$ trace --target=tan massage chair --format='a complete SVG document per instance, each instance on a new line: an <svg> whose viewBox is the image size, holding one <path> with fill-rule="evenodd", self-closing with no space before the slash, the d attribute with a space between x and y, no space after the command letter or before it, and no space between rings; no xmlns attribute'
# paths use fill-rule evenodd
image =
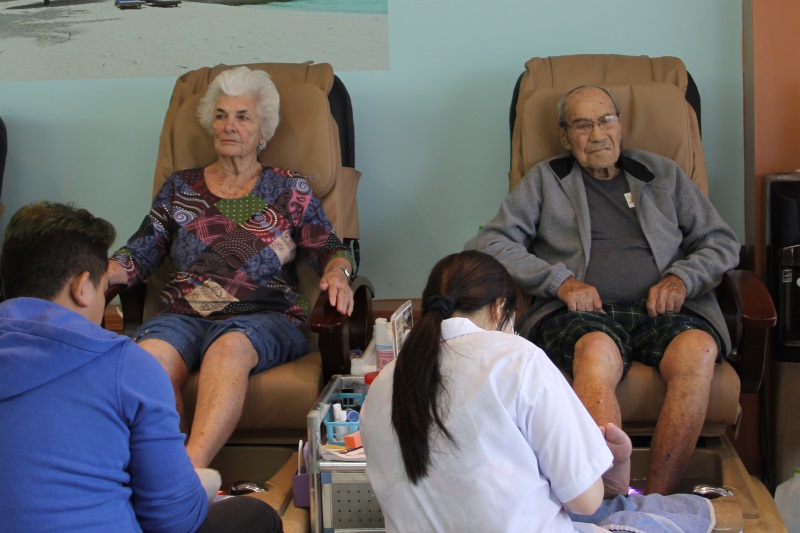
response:
<svg viewBox="0 0 800 533"><path fill-rule="evenodd" d="M674 159L703 192L709 194L699 122L699 95L683 63L678 58L610 55L577 55L530 59L515 88L510 120L512 140L509 191L533 165L564 152L556 132L558 99L568 90L579 85L600 85L611 90L620 105L624 126L623 147L644 149ZM716 368L705 422L697 450L687 473L687 485L704 482L723 486L735 494L718 501L730 500L733 518L743 520L749 531L780 531L774 520L771 498L761 482L748 475L726 434L727 429L738 424L740 415L739 394L758 392L761 384L769 329L775 324L776 313L766 288L753 273L745 270L735 270L727 273L717 292L734 347L733 364L724 362ZM617 389L624 429L634 438L634 444L651 436L665 396L665 384L656 369L636 362ZM648 451L646 446L634 450L632 479L641 481L645 477ZM725 179L740 187L741 176L731 176ZM695 101L698 111L693 108L689 100Z"/></svg>
<svg viewBox="0 0 800 533"><path fill-rule="evenodd" d="M278 462L286 465L269 484L271 503L282 512L290 499L289 489L296 459L291 452L307 434L306 417L330 375L349 373L349 353L352 348L364 349L372 336L371 319L373 288L363 276L356 277L352 284L355 297L355 309L351 317L343 316L328 304L326 294L319 295L319 278L308 265L307 258L300 252L296 260L301 291L308 301L315 304L310 317L309 353L301 358L251 377L241 420L228 444L212 466L220 469L224 481L232 481L243 478L259 482L264 480L259 469L271 469L265 457L277 450L264 444L291 445ZM293 169L306 176L340 238L351 247L357 260L358 218L356 192L360 173L354 169L353 128L349 95L329 64L308 64L258 63L245 66L269 72L280 93L280 125L260 157L265 164ZM174 170L201 166L217 160L211 137L201 126L196 116L197 105L211 80L231 66L219 65L188 72L177 79L165 117L159 145L153 189L154 195ZM158 311L158 294L172 265L164 265L147 283L121 293L125 333L130 335L144 318ZM187 419L193 418L197 389L196 373L182 391ZM299 522L308 522L307 511Z"/></svg>

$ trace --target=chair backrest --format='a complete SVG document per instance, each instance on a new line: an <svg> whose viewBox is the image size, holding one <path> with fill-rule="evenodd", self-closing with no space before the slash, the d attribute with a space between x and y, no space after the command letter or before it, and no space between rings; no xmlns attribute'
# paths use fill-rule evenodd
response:
<svg viewBox="0 0 800 533"><path fill-rule="evenodd" d="M697 185L707 195L707 178L698 117L687 97L687 88L691 89L688 97L699 104L699 97L682 61L673 57L652 58L645 56L599 55L589 54L540 58L533 58L526 63L526 68L518 81L511 113L511 166L509 174L509 190L513 189L525 173L535 164L564 152L557 134L557 103L565 92L579 85L598 85L610 90L614 95L621 110L623 127L623 148L639 148L663 155L676 161Z"/></svg>
<svg viewBox="0 0 800 533"><path fill-rule="evenodd" d="M268 71L280 94L280 122L274 136L260 155L262 163L294 170L305 176L340 238L346 242L358 239L358 211L356 195L360 173L350 166L354 159L352 116L349 95L329 63L257 63L244 65L249 68ZM177 79L165 117L160 140L153 186L154 196L170 175L177 170L208 165L217 159L210 134L201 125L196 114L199 102L211 81L221 72L239 65L218 65L188 72ZM300 290L312 306L318 293L318 277L308 268L303 258L298 256L297 262ZM147 289L145 316L153 315L157 309L157 294L166 281L167 264L154 275Z"/></svg>

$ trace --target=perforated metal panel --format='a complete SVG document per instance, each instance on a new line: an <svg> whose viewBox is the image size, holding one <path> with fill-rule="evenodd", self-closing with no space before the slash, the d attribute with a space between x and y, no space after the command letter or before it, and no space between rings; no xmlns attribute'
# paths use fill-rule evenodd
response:
<svg viewBox="0 0 800 533"><path fill-rule="evenodd" d="M384 533L385 529L383 516L366 474L366 461L341 461L321 460L320 448L327 440L325 421L334 397L343 393L357 393L362 395L366 393L363 376L346 376L334 375L322 393L315 406L309 413L307 418L310 454L309 463L311 498L310 516L312 533Z"/></svg>
<svg viewBox="0 0 800 533"><path fill-rule="evenodd" d="M365 474L361 472L322 473L322 506L323 532L370 531L384 531L384 519L377 501Z"/></svg>

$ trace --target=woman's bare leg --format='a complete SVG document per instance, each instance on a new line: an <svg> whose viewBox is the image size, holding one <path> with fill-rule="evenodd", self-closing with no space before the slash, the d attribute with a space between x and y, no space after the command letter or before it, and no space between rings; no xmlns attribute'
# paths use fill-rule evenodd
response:
<svg viewBox="0 0 800 533"><path fill-rule="evenodd" d="M187 447L187 451L195 468L206 468L233 432L241 416L250 372L258 364L258 356L249 339L243 332L231 332L221 336L207 349L200 367L198 390L195 414Z"/></svg>

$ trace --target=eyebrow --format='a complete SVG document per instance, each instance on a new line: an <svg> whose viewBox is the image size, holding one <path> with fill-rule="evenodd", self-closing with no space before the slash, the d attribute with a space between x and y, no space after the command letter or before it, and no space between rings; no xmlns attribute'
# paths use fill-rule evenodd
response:
<svg viewBox="0 0 800 533"><path fill-rule="evenodd" d="M252 111L244 107L244 109L240 109L233 112L233 114L248 113ZM216 111L219 112L227 113L226 109L221 108L217 108Z"/></svg>

